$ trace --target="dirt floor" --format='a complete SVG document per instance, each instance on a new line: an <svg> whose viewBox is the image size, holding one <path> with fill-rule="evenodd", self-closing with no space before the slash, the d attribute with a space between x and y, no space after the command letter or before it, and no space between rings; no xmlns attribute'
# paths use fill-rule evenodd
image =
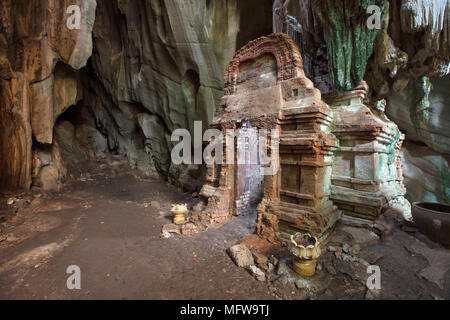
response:
<svg viewBox="0 0 450 320"><path fill-rule="evenodd" d="M171 222L170 205L174 203L187 203L190 208L199 200L156 177L144 178L131 171L125 162L121 161L113 166L95 164L81 179L68 183L60 193L47 193L37 190L14 195L4 194L0 207L0 299L311 299L450 299L450 252L429 241L415 231L396 226L389 235L370 246L361 245L361 249L346 255L347 243L354 249L356 236L344 226L339 226L322 254L317 275L311 279L301 279L290 270L290 258L286 248L270 246L270 250L255 237L249 236L254 230L255 216L241 216L210 227L205 231L189 236L175 235L167 239L161 237L162 226ZM227 254L227 249L243 240L252 249L268 255L274 255L278 261L274 269L267 271L265 282L257 281L246 269L237 267ZM362 260L379 265L382 271L382 290L376 293L367 290L365 283L368 275ZM75 264L81 268L81 290L68 290L66 268ZM358 257L359 262L349 261L349 256Z"/></svg>

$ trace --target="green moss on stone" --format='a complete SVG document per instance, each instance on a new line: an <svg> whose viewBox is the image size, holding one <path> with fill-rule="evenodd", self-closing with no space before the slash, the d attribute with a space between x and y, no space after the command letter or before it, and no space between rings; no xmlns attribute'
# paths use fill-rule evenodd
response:
<svg viewBox="0 0 450 320"><path fill-rule="evenodd" d="M370 16L367 12L367 8L371 5L377 5L381 10L380 22L384 23L389 8L389 4L387 0L344 0L340 1L332 0L318 0L316 3L316 13L326 33L328 49L330 71L332 78L332 84L335 90L340 91L347 91L358 86L363 79L366 70L367 62L373 52L374 41L380 29L368 29L367 22Z"/></svg>

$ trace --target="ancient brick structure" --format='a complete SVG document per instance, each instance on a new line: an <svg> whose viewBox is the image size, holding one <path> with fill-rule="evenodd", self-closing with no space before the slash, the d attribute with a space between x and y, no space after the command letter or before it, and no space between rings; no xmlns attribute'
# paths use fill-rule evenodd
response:
<svg viewBox="0 0 450 320"><path fill-rule="evenodd" d="M202 188L201 195L208 203L205 212L212 221L221 221L235 214L245 213L257 207L258 215L257 230L260 235L274 239L286 239L295 232L308 232L320 237L326 237L343 213L354 219L375 220L383 210L390 206L404 205L401 170L397 152L403 138L395 124L386 119L382 110L373 110L362 103L367 88L363 86L345 94L333 96L333 108L323 101L320 92L305 75L302 68L302 59L297 45L285 34L277 33L251 42L239 51L229 65L226 76L225 93L211 126L225 133L230 129L244 128L237 136L237 141L232 137L223 140L223 159L248 157L249 148L257 146L256 129L280 133L267 138L267 156L280 168L276 173L257 178L264 166L235 161L208 165L207 184ZM232 141L235 150L232 155L227 154L226 142ZM246 134L243 141L240 134Z"/></svg>
<svg viewBox="0 0 450 320"><path fill-rule="evenodd" d="M333 133L338 137L340 146L334 157L332 184L332 200L346 216L368 220L376 220L386 207L396 210L406 218L410 219L410 204L403 196L406 192L403 182L402 166L399 153L404 136L399 130L396 124L385 117L383 106L370 108L363 103L369 89L364 81L360 86L348 92L331 97L334 113Z"/></svg>

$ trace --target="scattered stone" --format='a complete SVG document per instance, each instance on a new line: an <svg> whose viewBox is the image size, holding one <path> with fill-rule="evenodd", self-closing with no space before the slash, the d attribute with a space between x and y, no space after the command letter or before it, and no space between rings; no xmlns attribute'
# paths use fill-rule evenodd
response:
<svg viewBox="0 0 450 320"><path fill-rule="evenodd" d="M373 232L364 228L360 228L347 226L343 226L343 230L351 235L355 243L363 247L371 246L377 244L379 240L379 236Z"/></svg>
<svg viewBox="0 0 450 320"><path fill-rule="evenodd" d="M346 243L343 243L342 248L343 252L348 254L350 251L350 245Z"/></svg>
<svg viewBox="0 0 450 320"><path fill-rule="evenodd" d="M342 256L342 260L346 262L359 262L359 258L353 256L345 253L343 253Z"/></svg>
<svg viewBox="0 0 450 320"><path fill-rule="evenodd" d="M171 234L169 232L165 231L163 232L162 232L161 236L163 239L167 239L171 237Z"/></svg>
<svg viewBox="0 0 450 320"><path fill-rule="evenodd" d="M259 265L259 266L262 270L268 274L271 273L273 273L275 269L275 267L271 262L267 262L267 263Z"/></svg>
<svg viewBox="0 0 450 320"><path fill-rule="evenodd" d="M342 248L340 247L330 246L327 248L329 252L342 252Z"/></svg>
<svg viewBox="0 0 450 320"><path fill-rule="evenodd" d="M195 193L192 193L192 197L194 198L198 197L198 193L197 192L193 192Z"/></svg>
<svg viewBox="0 0 450 320"><path fill-rule="evenodd" d="M187 223L182 226L182 231L181 231L183 235L190 235L198 233L198 230L194 223Z"/></svg>
<svg viewBox="0 0 450 320"><path fill-rule="evenodd" d="M360 245L356 244L350 248L349 253L355 256L356 255L357 255L361 252L361 248Z"/></svg>
<svg viewBox="0 0 450 320"><path fill-rule="evenodd" d="M279 262L279 261L276 257L272 255L270 258L270 262L275 266L278 266Z"/></svg>
<svg viewBox="0 0 450 320"><path fill-rule="evenodd" d="M256 266L254 265L252 265L248 268L250 272L258 281L263 282L266 280L266 277L264 272Z"/></svg>
<svg viewBox="0 0 450 320"><path fill-rule="evenodd" d="M7 201L7 205L11 205L10 206L14 204L16 200L14 199L10 199Z"/></svg>
<svg viewBox="0 0 450 320"><path fill-rule="evenodd" d="M237 266L244 268L251 267L249 266L254 265L254 260L252 254L248 248L244 245L235 245L229 249L229 254L230 256Z"/></svg>
<svg viewBox="0 0 450 320"><path fill-rule="evenodd" d="M177 234L180 234L180 230L179 226L178 226L174 224L167 224L163 226L162 230L163 234L165 232Z"/></svg>
<svg viewBox="0 0 450 320"><path fill-rule="evenodd" d="M253 254L254 261L255 261L257 265L261 265L266 263L268 260L269 259L265 256L259 253L255 252L251 253Z"/></svg>

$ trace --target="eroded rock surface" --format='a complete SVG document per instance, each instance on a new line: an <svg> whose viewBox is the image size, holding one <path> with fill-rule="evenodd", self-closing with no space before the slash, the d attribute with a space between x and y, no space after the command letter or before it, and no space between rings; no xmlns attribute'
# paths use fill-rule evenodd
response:
<svg viewBox="0 0 450 320"><path fill-rule="evenodd" d="M449 76L442 78L412 80L402 94L393 95L389 100L388 115L394 121L406 132L409 142L405 144L402 153L404 168L405 181L408 191L407 197L412 201L427 201L448 203L450 198L450 184L449 180L450 174L448 162L450 151L450 121L446 99L449 93Z"/></svg>
<svg viewBox="0 0 450 320"><path fill-rule="evenodd" d="M2 186L29 187L34 180L38 186L56 187L64 176L63 169L58 173L52 170L54 178L51 184L43 183L49 168L33 167L33 153L56 148L55 135L64 140L58 143L69 149L61 151L62 156L81 151L70 159L62 159L67 168L76 167L81 159L107 151L126 155L131 167L152 175L155 169L165 178L188 189L197 189L202 183L200 166L174 166L170 164L170 152L174 143L170 141L170 135L177 127L192 131L194 120L202 121L206 130L222 94L224 69L237 49L252 39L271 32L271 1L265 1L153 1L111 1L107 0L69 1L48 0L38 2L5 0L0 3L2 10L2 31L0 59L1 94L2 98L0 144L2 154L11 154L0 160ZM81 13L80 29L68 29L67 21L71 16L69 5L79 6ZM34 161L46 166L61 167L60 159ZM71 121L72 129L67 123L62 127L57 125L60 120ZM54 130L55 124L63 130Z"/></svg>
<svg viewBox="0 0 450 320"><path fill-rule="evenodd" d="M150 172L154 166L160 175L171 182L193 191L201 186L204 174L201 167L196 165L174 165L171 161L171 150L176 143L170 140L172 132L178 128L194 131L194 121L202 121L203 131L207 129L223 91L223 76L227 64L239 46L258 35L270 32L271 6L268 0L253 6L258 13L250 24L245 19L245 15L254 14L251 9L255 1L202 1L189 2L169 1L160 2L128 1L99 1L94 29L94 52L86 86L94 89L94 94L86 99L86 103L102 132L108 139L110 149L126 154L131 165L143 172Z"/></svg>
<svg viewBox="0 0 450 320"><path fill-rule="evenodd" d="M53 127L59 115L69 106L76 103L81 91L74 71L84 67L92 52L92 30L95 18L96 0L80 1L57 0L39 1L21 1L1 0L0 70L2 103L0 110L0 153L5 156L0 157L0 186L19 187L29 187L34 179L48 188L56 188L64 172L55 168L61 165L56 145L53 145ZM66 20L70 15L65 12L69 5L78 5L81 11L80 29L70 29L66 27Z"/></svg>

